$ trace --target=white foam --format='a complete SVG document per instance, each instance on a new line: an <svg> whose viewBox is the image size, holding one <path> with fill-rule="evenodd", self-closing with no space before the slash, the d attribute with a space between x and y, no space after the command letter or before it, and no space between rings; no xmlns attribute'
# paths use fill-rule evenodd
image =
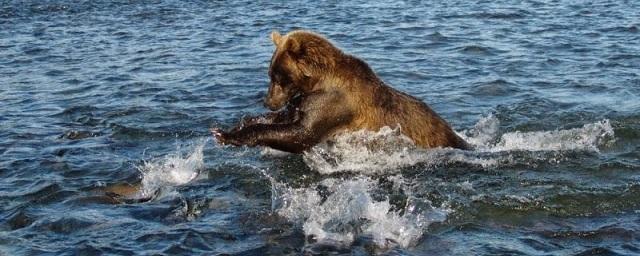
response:
<svg viewBox="0 0 640 256"><path fill-rule="evenodd" d="M476 125L470 130L459 133L463 138L476 147L476 151L489 152L512 151L561 151L576 150L599 151L599 147L613 141L614 137L614 131L608 119L606 119L593 123L583 125L583 127L563 130L546 131L524 132L517 131L504 133L498 138L499 120L491 114L480 119Z"/></svg>
<svg viewBox="0 0 640 256"><path fill-rule="evenodd" d="M402 212L392 210L389 200L377 201L373 198L371 190L376 187L376 182L368 177L361 176L350 179L326 179L316 184L326 188L325 201L315 187L293 189L283 184L276 184L274 188L274 199L276 212L294 222L301 224L306 235L314 237L318 242L327 243L350 244L359 236L371 236L376 244L385 247L391 242L405 247L411 245L419 239L431 223L435 222L444 221L449 210L444 208L440 209L432 207L429 201L425 199L409 198ZM392 179L395 188L404 191L410 191L409 187L400 176Z"/></svg>
<svg viewBox="0 0 640 256"><path fill-rule="evenodd" d="M596 151L614 138L614 132L608 120L587 124L579 128L549 131L499 133L500 123L492 114L480 119L473 128L459 133L464 139L474 146L475 150L469 151L448 148L424 149L417 148L410 139L400 133L400 129L383 128L378 132L360 131L340 136L333 141L318 145L304 154L304 161L314 170L324 174L347 171L355 173L356 177L328 178L304 188L293 188L273 180L272 209L280 215L302 226L305 235L313 237L320 242L349 245L362 236L371 237L378 246L384 247L395 244L405 247L415 243L432 223L444 221L451 210L445 204L436 208L426 199L412 196L413 191L420 190L400 175L387 175L400 171L403 167L419 164L423 169L449 163L462 163L489 167L514 162L557 161L556 154L549 155L533 153L540 151L561 152L569 150ZM373 192L379 187L377 181L367 175L386 173L386 179L393 182L392 191L402 191L407 197L406 205L400 211L394 210L390 201ZM462 182L457 185L465 191L474 191L474 186L469 182ZM524 154L524 158L509 151L533 151ZM524 202L530 199L522 197L514 199ZM390 191L383 191L387 197Z"/></svg>
<svg viewBox="0 0 640 256"><path fill-rule="evenodd" d="M303 157L306 163L311 167L321 173L326 174L343 171L349 171L376 172L391 168L409 165L422 161L422 156L416 153L416 148L411 139L401 134L400 128L392 129L388 127L384 127L377 132L367 131L363 130L339 136L333 141L320 144L305 152Z"/></svg>
<svg viewBox="0 0 640 256"><path fill-rule="evenodd" d="M579 150L583 150L599 152L599 147L611 141L614 137L614 130L607 119L595 123L585 124L583 127L564 130L533 132L513 132L503 134L498 142L489 149L492 151L510 151L514 150L537 151L556 151Z"/></svg>
<svg viewBox="0 0 640 256"><path fill-rule="evenodd" d="M267 147L263 147L260 153L264 156L277 157L285 157L291 155L291 153L274 149L272 148Z"/></svg>
<svg viewBox="0 0 640 256"><path fill-rule="evenodd" d="M304 160L311 168L323 174L348 171L370 174L383 172L387 173L397 171L402 167L423 164L427 166L434 166L451 163L464 163L486 167L496 166L502 162L508 162L503 154L492 154L497 152L514 151L558 151L581 150L598 152L600 147L611 141L614 137L614 130L607 119L586 125L582 127L564 130L527 132L518 131L499 134L499 121L494 115L489 115L480 119L473 128L457 133L474 147L474 151L466 151L449 148L423 149L417 148L409 138L401 134L400 129L382 128L379 132L359 131L339 136L333 141L320 144L304 153Z"/></svg>
<svg viewBox="0 0 640 256"><path fill-rule="evenodd" d="M457 134L469 143L476 146L482 146L489 145L496 138L499 128L499 120L492 114L487 115L487 116L480 118L473 128L464 131Z"/></svg>
<svg viewBox="0 0 640 256"><path fill-rule="evenodd" d="M387 173L399 171L401 167L411 166L419 163L427 165L440 165L444 163L463 162L485 166L491 166L495 164L495 160L482 158L461 150L448 148L422 149L415 146L411 139L401 134L400 128L392 129L384 126L379 132L359 131L339 136L333 141L320 144L305 152L303 158L306 164L320 173L325 174L347 171L357 172L365 174Z"/></svg>
<svg viewBox="0 0 640 256"><path fill-rule="evenodd" d="M140 191L140 197L146 198L154 196L159 190L179 185L185 184L195 179L204 166L203 157L203 151L205 143L202 142L190 149L188 153L183 155L180 149L175 153L164 156L160 158L145 162L138 168L142 175L142 187Z"/></svg>

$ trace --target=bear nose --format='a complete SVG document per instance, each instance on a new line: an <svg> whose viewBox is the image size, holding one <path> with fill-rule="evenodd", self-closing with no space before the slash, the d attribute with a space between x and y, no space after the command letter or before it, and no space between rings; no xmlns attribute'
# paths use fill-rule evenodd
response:
<svg viewBox="0 0 640 256"><path fill-rule="evenodd" d="M273 102L270 102L269 98L267 96L263 102L263 106L268 109L273 110L274 106Z"/></svg>
<svg viewBox="0 0 640 256"><path fill-rule="evenodd" d="M272 111L275 111L279 109L277 106L271 103L265 102L264 105L266 108Z"/></svg>

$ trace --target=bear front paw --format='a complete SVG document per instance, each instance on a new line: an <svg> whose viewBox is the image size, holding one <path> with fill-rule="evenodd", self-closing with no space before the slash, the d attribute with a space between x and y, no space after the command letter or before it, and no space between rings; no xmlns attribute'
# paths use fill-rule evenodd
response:
<svg viewBox="0 0 640 256"><path fill-rule="evenodd" d="M234 145L239 146L243 144L233 136L233 131L231 132L225 132L221 129L217 128L211 128L210 130L215 138L216 138L217 142L223 145Z"/></svg>
<svg viewBox="0 0 640 256"><path fill-rule="evenodd" d="M228 144L226 136L227 134L222 129L216 128L211 128L210 130L217 141L219 143L223 145Z"/></svg>

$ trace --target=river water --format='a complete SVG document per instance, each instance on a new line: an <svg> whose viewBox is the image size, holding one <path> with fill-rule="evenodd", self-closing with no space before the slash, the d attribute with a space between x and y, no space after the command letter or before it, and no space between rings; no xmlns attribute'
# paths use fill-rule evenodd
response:
<svg viewBox="0 0 640 256"><path fill-rule="evenodd" d="M332 1L265 3L250 1L4 1L0 2L0 254L15 255L30 254L183 254L280 255L285 254L498 255L639 254L640 246L640 5L635 1L509 1L339 2ZM449 149L420 150L391 128L375 133L364 131L341 137L334 145L320 145L302 155L288 155L265 149L218 146L207 130L211 127L231 127L240 117L267 111L261 106L268 84L267 70L273 47L267 35L273 30L284 32L300 28L321 32L341 48L365 60L389 84L427 102L477 149L469 152ZM118 203L105 196L105 188L124 184L140 184L139 197L152 196L152 201Z"/></svg>

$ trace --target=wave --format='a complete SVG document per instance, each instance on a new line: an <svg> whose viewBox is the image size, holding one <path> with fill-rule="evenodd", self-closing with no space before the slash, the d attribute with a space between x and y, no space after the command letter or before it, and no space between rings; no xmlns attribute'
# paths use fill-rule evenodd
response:
<svg viewBox="0 0 640 256"><path fill-rule="evenodd" d="M482 118L470 129L457 133L474 147L474 151L467 151L449 148L422 149L416 147L408 137L402 135L399 129L383 128L379 132L361 131L339 136L334 140L319 145L306 152L303 157L308 166L322 174L328 174L347 171L368 174L398 172L403 167L421 164L428 166L440 166L444 164L461 163L489 167L518 160L507 154L501 154L515 151L538 152L588 151L599 152L599 148L607 145L615 140L614 131L610 123L607 119L572 129L547 131L525 132L515 131L500 134L500 122L493 114Z"/></svg>
<svg viewBox="0 0 640 256"><path fill-rule="evenodd" d="M582 150L599 152L599 147L606 145L614 141L615 137L614 131L608 119L603 120L593 123L583 125L583 127L563 130L528 132L519 132L519 131L504 133L497 139L499 124L499 120L492 115L490 115L479 120L477 124L470 130L458 134L460 135L475 146L477 151L493 152L508 151L557 151Z"/></svg>
<svg viewBox="0 0 640 256"><path fill-rule="evenodd" d="M337 178L330 177L301 188L294 188L270 178L272 183L272 207L275 212L289 220L300 225L306 235L321 244L350 245L361 237L371 237L378 247L397 245L404 247L410 246L422 237L431 224L445 221L453 210L448 205L452 203L446 200L435 206L424 195L422 188L398 174L403 167L418 165L427 168L458 163L489 167L507 164L529 162L526 157L547 162L550 156L536 152L588 151L595 152L614 139L614 132L609 120L604 120L571 129L549 131L500 133L500 122L494 115L481 118L471 129L458 133L476 149L472 151L447 148L420 149L398 129L384 128L377 132L360 131L340 136L333 140L314 147L303 155L304 162L313 170L325 175L332 175L339 172L347 172L355 175L341 175ZM384 180L390 181L392 185L384 184ZM461 186L471 187L470 183Z"/></svg>
<svg viewBox="0 0 640 256"><path fill-rule="evenodd" d="M272 187L271 208L274 213L299 226L312 244L338 246L349 246L361 239L369 239L379 247L386 248L395 246L408 247L416 244L432 224L444 222L454 210L450 205L456 203L447 199L434 203L424 191L424 185L400 174L402 167L419 164L428 168L449 163L459 163L477 165L484 167L497 166L509 161L518 162L522 159L514 159L514 151L534 152L547 151L551 152L581 150L596 152L614 138L614 132L608 119L586 125L579 128L549 131L501 133L499 120L491 114L480 119L473 128L458 133L476 148L472 151L444 148L424 150L416 147L413 142L398 129L384 128L377 132L360 131L338 137L334 140L318 145L303 155L303 160L313 170L326 175L332 175L339 172L350 173L328 177L297 187L286 180L278 181L264 169L263 174L269 179ZM157 197L168 194L176 186L188 183L197 178L203 167L203 142L189 150L187 154L176 153L146 162L138 167L143 176L140 197ZM463 183L464 189L473 189L471 183ZM263 154L277 154L271 151L263 151Z"/></svg>

